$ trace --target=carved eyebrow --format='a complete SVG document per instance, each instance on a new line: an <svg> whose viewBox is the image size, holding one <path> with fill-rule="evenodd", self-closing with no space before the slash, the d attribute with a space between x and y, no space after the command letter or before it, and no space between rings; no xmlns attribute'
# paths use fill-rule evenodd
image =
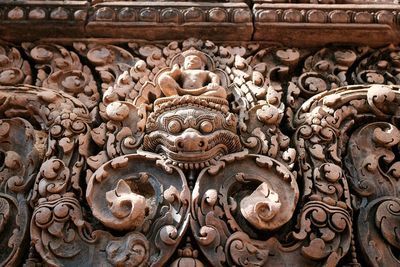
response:
<svg viewBox="0 0 400 267"><path fill-rule="evenodd" d="M218 117L213 115L207 114L202 114L204 115L200 115L196 117L196 121L204 121L202 120L208 119L216 121L218 118Z"/></svg>
<svg viewBox="0 0 400 267"><path fill-rule="evenodd" d="M184 119L184 118L178 115L174 114L172 114L172 115L164 117L163 123L163 127L166 129L168 126L169 122L171 122L173 120L177 121L183 126L185 126Z"/></svg>

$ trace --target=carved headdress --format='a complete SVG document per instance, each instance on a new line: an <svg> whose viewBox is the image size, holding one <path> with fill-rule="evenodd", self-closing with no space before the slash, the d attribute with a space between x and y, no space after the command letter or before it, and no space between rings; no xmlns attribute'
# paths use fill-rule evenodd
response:
<svg viewBox="0 0 400 267"><path fill-rule="evenodd" d="M211 57L200 51L196 50L192 48L184 52L173 57L170 65L171 67L177 64L181 67L184 63L185 58L189 56L195 56L199 57L202 61L207 70L212 71L216 70L215 69L215 64Z"/></svg>

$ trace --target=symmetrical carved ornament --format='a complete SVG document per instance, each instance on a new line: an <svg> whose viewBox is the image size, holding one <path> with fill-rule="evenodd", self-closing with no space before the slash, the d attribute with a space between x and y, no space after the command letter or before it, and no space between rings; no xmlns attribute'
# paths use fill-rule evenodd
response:
<svg viewBox="0 0 400 267"><path fill-rule="evenodd" d="M253 43L224 46L196 39L166 44L128 43L122 45L93 42L77 42L66 45L51 43L22 43L19 47L4 43L0 48L0 221L0 265L101 266L399 266L400 183L400 87L400 48L391 46L376 50L368 48L328 47L318 50L262 46Z"/></svg>

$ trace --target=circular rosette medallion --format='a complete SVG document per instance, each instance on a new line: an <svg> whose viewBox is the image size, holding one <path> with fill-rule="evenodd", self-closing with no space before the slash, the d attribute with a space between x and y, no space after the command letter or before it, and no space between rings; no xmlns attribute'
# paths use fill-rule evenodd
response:
<svg viewBox="0 0 400 267"><path fill-rule="evenodd" d="M148 242L157 245L151 246L150 257L152 262L163 262L173 253L187 227L189 215L188 210L190 192L183 173L178 168L164 168L157 163L161 161L157 155L141 155L133 154L116 158L102 165L91 177L88 182L86 198L94 216L104 225L113 230L120 232L130 231L144 234Z"/></svg>
<svg viewBox="0 0 400 267"><path fill-rule="evenodd" d="M193 218L191 225L195 236L203 251L213 265L218 266L226 260L231 264L230 256L224 253L230 254L239 248L231 248L230 237L236 233L243 233L251 238L247 242L254 242L254 246L263 240L272 236L285 224L292 218L297 203L299 192L295 177L284 165L269 157L256 155L243 155L237 154L229 155L223 158L220 165L204 169L200 174L193 192L192 208Z"/></svg>

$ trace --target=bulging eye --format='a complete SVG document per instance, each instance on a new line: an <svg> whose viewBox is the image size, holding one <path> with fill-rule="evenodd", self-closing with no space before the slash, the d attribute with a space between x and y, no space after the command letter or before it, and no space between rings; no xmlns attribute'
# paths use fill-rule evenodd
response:
<svg viewBox="0 0 400 267"><path fill-rule="evenodd" d="M174 120L173 120L168 123L168 129L171 133L175 134L180 132L181 130L181 125L178 121Z"/></svg>
<svg viewBox="0 0 400 267"><path fill-rule="evenodd" d="M200 130L204 133L209 133L213 131L213 124L211 122L207 121L203 121L200 125Z"/></svg>

